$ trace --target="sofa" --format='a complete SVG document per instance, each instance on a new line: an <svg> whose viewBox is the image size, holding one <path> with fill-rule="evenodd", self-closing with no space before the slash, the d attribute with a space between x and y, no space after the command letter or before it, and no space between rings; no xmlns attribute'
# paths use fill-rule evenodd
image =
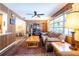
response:
<svg viewBox="0 0 79 59"><path fill-rule="evenodd" d="M49 32L43 35L42 36L43 44L45 45L47 41L52 42L60 42L65 40L65 35L61 34L62 33L58 33L52 32L53 33Z"/></svg>
<svg viewBox="0 0 79 59"><path fill-rule="evenodd" d="M51 43L62 42L66 43L70 45L71 45L72 41L71 43L72 37L70 36L66 36L62 34L58 33L53 33L55 32L51 33L47 33L43 35L42 36L44 46L47 52L54 52L54 48L52 44L51 46ZM50 49L51 49L51 50L50 51Z"/></svg>

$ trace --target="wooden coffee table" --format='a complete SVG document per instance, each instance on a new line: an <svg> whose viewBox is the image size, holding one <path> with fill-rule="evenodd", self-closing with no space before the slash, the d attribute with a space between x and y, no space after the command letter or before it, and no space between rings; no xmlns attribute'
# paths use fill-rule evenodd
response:
<svg viewBox="0 0 79 59"><path fill-rule="evenodd" d="M26 40L26 44L27 48L35 48L39 46L39 42L40 42L39 36L31 36Z"/></svg>

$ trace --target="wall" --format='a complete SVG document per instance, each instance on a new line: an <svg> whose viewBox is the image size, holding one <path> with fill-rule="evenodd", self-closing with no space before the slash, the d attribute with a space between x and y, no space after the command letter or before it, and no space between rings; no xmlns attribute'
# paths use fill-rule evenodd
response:
<svg viewBox="0 0 79 59"><path fill-rule="evenodd" d="M26 22L18 18L16 18L16 33L21 33L25 34L26 32Z"/></svg>
<svg viewBox="0 0 79 59"><path fill-rule="evenodd" d="M78 41L79 41L79 12L77 12L76 16L74 13L72 17L74 17L74 23L77 25L74 27L75 31L75 40ZM72 11L79 11L79 3L76 3L72 5ZM79 43L78 42L78 44L79 44Z"/></svg>
<svg viewBox="0 0 79 59"><path fill-rule="evenodd" d="M7 29L6 33L9 32L15 33L15 25L11 25L10 22L10 18L12 18L11 14L13 13L15 15L11 10L6 7L2 4L0 4L0 11L6 13L7 15L7 20L6 18L7 22ZM15 16L13 17L15 20ZM5 23L6 23L6 22L5 21Z"/></svg>
<svg viewBox="0 0 79 59"><path fill-rule="evenodd" d="M47 24L48 26L47 21L48 20L26 20L27 24L32 24L36 23L40 25L42 33L43 32L47 32L48 31L47 27L48 28Z"/></svg>
<svg viewBox="0 0 79 59"><path fill-rule="evenodd" d="M67 14L65 27L70 28L72 28L75 33L75 37L74 35L76 41L79 41L79 12L77 12L73 13ZM76 4L76 3L72 5L72 11L79 11L79 4Z"/></svg>
<svg viewBox="0 0 79 59"><path fill-rule="evenodd" d="M15 26L17 25L13 24L14 25L10 24L10 20L11 18L15 20L16 20L16 17L20 18L22 21L23 19L11 10L7 8L7 7L0 3L0 14L2 14L2 16L1 18L0 16L0 21L1 19L2 18L2 22L1 20L0 22L1 25L2 23L2 33L0 33L0 50L1 50L12 43L16 40L16 33L15 28L16 30Z"/></svg>
<svg viewBox="0 0 79 59"><path fill-rule="evenodd" d="M2 4L0 2L0 11L6 14L7 14L7 19L4 20L8 20L4 22L7 22L7 25L5 27L7 26L7 29L6 34L7 32L16 33L15 29L16 30L15 28L16 24L12 25L11 23L10 25L10 20L12 17L15 21L17 17L21 20L23 20L21 17L11 10ZM3 17L5 18L5 16Z"/></svg>

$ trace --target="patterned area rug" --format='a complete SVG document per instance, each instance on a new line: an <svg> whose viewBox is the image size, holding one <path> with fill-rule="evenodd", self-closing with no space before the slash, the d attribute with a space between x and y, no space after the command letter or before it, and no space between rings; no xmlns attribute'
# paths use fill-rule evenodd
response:
<svg viewBox="0 0 79 59"><path fill-rule="evenodd" d="M36 48L28 48L24 45L26 44L24 42L16 51L13 55L14 56L54 56L53 52L51 52L47 53L45 49L45 48L40 45L40 47Z"/></svg>

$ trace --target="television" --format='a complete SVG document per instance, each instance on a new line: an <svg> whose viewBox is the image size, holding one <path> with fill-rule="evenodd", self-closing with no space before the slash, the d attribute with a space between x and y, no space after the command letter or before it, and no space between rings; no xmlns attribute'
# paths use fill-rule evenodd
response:
<svg viewBox="0 0 79 59"><path fill-rule="evenodd" d="M15 23L15 19L11 18L10 20L10 24L14 25Z"/></svg>

